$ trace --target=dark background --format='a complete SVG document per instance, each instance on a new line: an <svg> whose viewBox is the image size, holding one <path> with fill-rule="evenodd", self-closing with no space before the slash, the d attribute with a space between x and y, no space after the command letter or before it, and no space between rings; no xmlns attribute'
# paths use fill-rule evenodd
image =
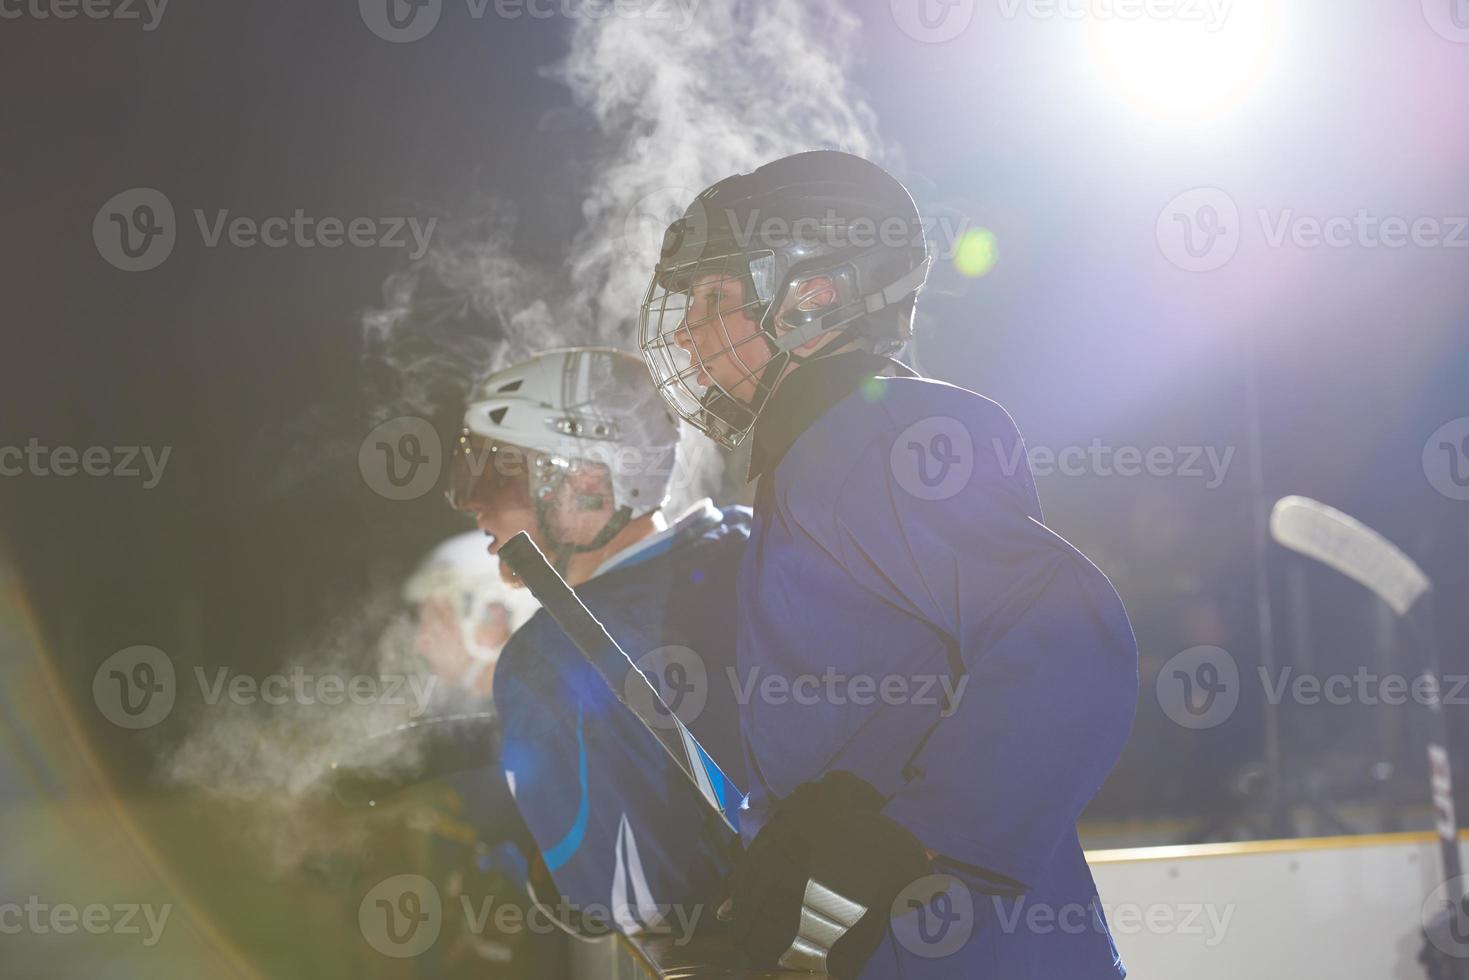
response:
<svg viewBox="0 0 1469 980"><path fill-rule="evenodd" d="M150 491L134 479L0 479L3 534L60 675L85 709L92 670L113 650L145 642L193 662L265 671L294 643L463 525L432 496L397 504L374 495L356 473L355 454L374 406L360 323L403 256L389 249L205 249L191 228L161 268L129 275L101 260L90 233L100 203L128 186L164 189L186 223L192 207L243 214L462 215L485 195L516 201L524 212L516 250L556 257L577 229L591 127L563 88L536 72L564 50L564 25L553 19L451 26L414 45L387 45L366 31L350 4L175 3L156 32L112 22L0 22L3 350L0 361L0 444L172 446L166 478ZM1203 642L1225 646L1249 672L1257 659L1247 389L1252 372L1259 387L1266 496L1315 495L1381 529L1430 569L1442 593L1439 629L1451 672L1468 666L1469 505L1436 494L1419 463L1429 433L1469 411L1468 275L1462 250L1267 250L1247 241L1241 259L1217 274L1188 274L1166 264L1151 236L1158 209L1186 188L1225 182L1244 210L1258 207L1444 215L1469 212L1468 51L1427 31L1418 10L1338 3L1293 21L1298 56L1232 128L1199 136L1148 128L1092 105L1097 83L1030 29L922 49L894 32L882 3L865 10L858 80L922 205L955 206L996 233L1001 259L984 279L941 283L924 301L916 358L927 372L986 393L1009 407L1032 445L1235 446L1230 478L1216 491L1179 478L1042 478L1049 521L1111 574L1134 616L1144 656L1143 695L1134 743L1090 815L1100 821L1182 819L1161 838L1189 837L1191 821L1219 816L1236 770L1260 757L1264 706L1256 686L1232 720L1213 732L1184 733L1166 721L1151 691L1157 668L1178 651ZM1313 637L1319 669L1349 671L1374 657L1366 593L1311 571ZM1328 712L1316 742L1303 742L1308 710L1285 708L1285 751L1337 754L1356 773L1377 757L1378 717L1365 708ZM123 786L148 787L162 734L124 739L84 709L96 746ZM1282 660L1292 659L1281 589L1286 557L1271 551Z"/></svg>

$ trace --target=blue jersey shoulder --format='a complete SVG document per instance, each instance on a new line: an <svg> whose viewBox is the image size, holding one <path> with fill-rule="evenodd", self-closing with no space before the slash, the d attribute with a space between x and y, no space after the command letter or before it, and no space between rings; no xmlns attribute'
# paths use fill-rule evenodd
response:
<svg viewBox="0 0 1469 980"><path fill-rule="evenodd" d="M731 506L718 509L722 519L676 540L668 550L625 568L616 568L587 582L576 588L576 592L610 628L626 622L642 624L663 620L663 610L692 573L707 572L717 577L734 574L749 536L752 513L749 507ZM510 639L502 652L502 659L516 660L522 650L543 650L548 643L569 646L569 640L544 610L538 610ZM695 582L705 577L698 573Z"/></svg>
<svg viewBox="0 0 1469 980"><path fill-rule="evenodd" d="M841 496L867 488L880 493L902 465L909 444L965 455L972 463L976 486L998 486L1019 494L1028 504L1035 491L1024 444L1013 418L999 403L968 389L926 378L894 377L873 379L834 406L797 440L777 471L776 492L783 505L812 517L832 508Z"/></svg>
<svg viewBox="0 0 1469 980"><path fill-rule="evenodd" d="M1006 440L1018 437L1018 430L1010 414L998 403L972 390L929 378L892 377L872 379L854 398L845 399L840 407L846 407L851 415L858 418L872 417L874 421L868 424L875 428L885 422L887 431L896 434L911 425L935 418L952 418L963 423L977 441L982 438L998 438Z"/></svg>

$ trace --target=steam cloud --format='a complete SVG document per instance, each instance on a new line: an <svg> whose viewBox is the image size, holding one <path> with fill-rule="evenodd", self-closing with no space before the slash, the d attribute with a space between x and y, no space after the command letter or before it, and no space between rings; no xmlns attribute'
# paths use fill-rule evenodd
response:
<svg viewBox="0 0 1469 980"><path fill-rule="evenodd" d="M715 3L692 1L693 17L610 16L572 20L569 54L543 74L566 85L576 106L591 117L599 138L581 205L583 222L560 269L534 264L511 254L512 209L502 204L479 222L478 234L440 237L423 258L387 280L384 305L363 318L369 358L387 369L388 390L377 408L381 418L458 409L476 378L506 363L555 346L596 344L634 350L636 311L658 250L662 232L702 188L721 178L802 149L833 148L874 156L874 114L848 79L860 24L839 0Z"/></svg>
<svg viewBox="0 0 1469 980"><path fill-rule="evenodd" d="M201 789L217 801L242 807L241 829L248 843L277 870L288 870L308 857L338 853L357 842L349 835L365 831L359 822L345 821L330 792L336 762L385 778L410 771L419 761L419 745L412 739L374 740L369 764L365 764L362 748L369 738L434 715L434 706L443 704L447 685L431 675L413 650L411 628L394 594L382 593L356 604L350 612L327 624L288 664L266 676L306 677L307 700L274 688L272 704L251 690L239 700L230 695L228 681L237 676L234 671L204 670L200 687L226 679L213 703L195 704L196 721L191 735L163 759L162 776L166 782ZM326 677L349 683L355 677L375 681L374 696L353 699L328 691L337 704L322 703L315 681ZM194 671L181 674L180 691L193 686Z"/></svg>
<svg viewBox="0 0 1469 980"><path fill-rule="evenodd" d="M859 24L839 0L715 3L692 0L693 18L610 16L572 19L568 56L543 72L566 86L575 104L596 126L591 186L582 190L582 225L560 267L529 261L512 252L515 210L509 202L492 202L476 214L441 223L430 251L386 280L382 305L363 317L366 378L374 423L401 414L440 419L459 410L476 378L511 361L554 346L597 344L634 350L636 312L665 228L701 188L731 173L744 172L785 154L813 148L840 148L875 158L873 113L848 80ZM331 764L368 736L409 720L387 708L321 707L215 709L166 764L168 778L255 807L261 839L282 866L308 853L316 836L306 831L306 814L323 795ZM402 637L379 646L379 663L369 668L359 662L374 644L354 628L294 661L318 672L412 671ZM716 474L681 489L691 498L717 482ZM386 771L413 764L409 757L375 759ZM717 458L700 436L696 458L713 463Z"/></svg>

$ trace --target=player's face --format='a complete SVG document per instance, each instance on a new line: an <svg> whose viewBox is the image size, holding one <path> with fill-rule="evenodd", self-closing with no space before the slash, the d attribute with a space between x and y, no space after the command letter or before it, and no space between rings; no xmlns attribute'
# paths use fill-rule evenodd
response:
<svg viewBox="0 0 1469 980"><path fill-rule="evenodd" d="M535 512L528 490L527 480L508 481L493 494L473 502L470 510L476 525L487 537L487 551L496 555L503 543L522 531L529 533L533 539L539 537ZM504 562L498 566L502 580L508 584L519 584ZM544 548L544 542L537 543Z"/></svg>
<svg viewBox="0 0 1469 980"><path fill-rule="evenodd" d="M690 355L697 385L706 387L713 383L735 398L750 402L758 389L760 373L772 356L752 315L755 309L746 296L747 286L742 280L709 275L697 277L691 284L689 307L675 334L676 344Z"/></svg>
<svg viewBox="0 0 1469 980"><path fill-rule="evenodd" d="M508 539L521 531L534 531L536 516L529 489L528 470L533 454L521 448L466 434L461 439L451 465L451 488L448 495L451 506L473 517L476 526L488 536L487 548L493 554ZM501 578L508 577L508 568L501 564Z"/></svg>
<svg viewBox="0 0 1469 980"><path fill-rule="evenodd" d="M487 550L494 555L515 534L525 532L544 553L555 550L546 537L531 492L530 470L538 470L548 457L534 451L473 438L456 457L451 501L457 509L472 516L477 527L488 537ZM580 545L590 543L610 519L615 508L611 473L604 464L588 460L574 460L552 480L538 483L538 493L547 495L547 523L557 542ZM504 583L514 586L521 584L503 561L498 567Z"/></svg>
<svg viewBox="0 0 1469 980"><path fill-rule="evenodd" d="M712 381L738 400L751 403L761 381L761 373L773 356L753 314L760 306L749 302L745 281L714 276L697 277L691 286L689 310L674 336L679 347L690 354L697 384L706 388ZM775 320L778 333L788 328L787 316L825 311L836 301L837 293L832 277L823 274L803 279L788 290ZM810 354L833 339L825 334L795 349L797 353Z"/></svg>

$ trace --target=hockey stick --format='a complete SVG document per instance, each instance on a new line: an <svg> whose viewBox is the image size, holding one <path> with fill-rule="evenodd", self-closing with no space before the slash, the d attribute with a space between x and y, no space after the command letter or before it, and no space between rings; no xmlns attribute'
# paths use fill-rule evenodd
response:
<svg viewBox="0 0 1469 980"><path fill-rule="evenodd" d="M726 809L725 796L732 785L676 715L667 707L659 693L546 559L526 533L520 532L505 542L497 554L526 587L608 685L619 701L644 723L732 833L735 829ZM614 652L619 669L625 664L624 677L606 668L607 654Z"/></svg>
<svg viewBox="0 0 1469 980"><path fill-rule="evenodd" d="M1361 584L1385 601L1399 617L1406 619L1411 611L1418 617L1425 648L1426 673L1431 679L1429 763L1431 791L1436 811L1436 826L1440 840L1445 881L1449 883L1451 899L1456 903L1464 899L1459 889L1461 872L1446 719L1440 697L1440 661L1432 612L1432 583L1418 565L1382 535L1343 512L1306 497L1292 496L1277 501L1271 516L1271 534L1283 546L1329 566Z"/></svg>

